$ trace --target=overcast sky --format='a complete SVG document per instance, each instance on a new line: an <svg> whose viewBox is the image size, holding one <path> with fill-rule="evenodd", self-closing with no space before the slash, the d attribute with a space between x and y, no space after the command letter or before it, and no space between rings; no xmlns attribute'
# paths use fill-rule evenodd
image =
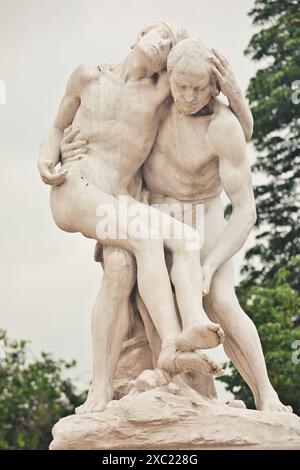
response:
<svg viewBox="0 0 300 470"><path fill-rule="evenodd" d="M242 53L254 31L247 13L254 4L254 0L54 0L0 0L0 79L6 83L6 104L0 104L1 206L1 268L0 327L7 329L11 337L30 339L35 352L42 350L53 352L55 356L78 361L77 373L88 377L91 367L90 320L91 310L101 279L100 265L93 262L94 243L80 235L64 233L55 226L49 209L49 188L40 181L36 166L39 143L53 120L69 75L78 64L84 62L118 62L124 58L140 29L154 20L163 19L182 24L191 36L203 37L209 46L217 48L229 59L244 91L256 67ZM218 351L217 357L224 358L223 352Z"/></svg>

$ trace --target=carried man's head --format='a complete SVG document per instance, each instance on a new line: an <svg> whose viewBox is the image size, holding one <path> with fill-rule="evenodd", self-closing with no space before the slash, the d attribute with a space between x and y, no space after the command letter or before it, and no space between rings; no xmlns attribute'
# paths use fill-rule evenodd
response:
<svg viewBox="0 0 300 470"><path fill-rule="evenodd" d="M185 39L177 44L172 50L168 56L167 65L172 95L177 109L185 114L194 114L206 106L210 101L212 97L216 97L219 93L218 83L213 71L211 60L212 53L200 39Z"/></svg>
<svg viewBox="0 0 300 470"><path fill-rule="evenodd" d="M131 47L136 49L143 55L146 62L151 66L153 66L153 70L158 72L166 66L168 56L172 48L179 42L187 37L186 31L180 26L164 21L157 21L144 28L139 32L136 43Z"/></svg>

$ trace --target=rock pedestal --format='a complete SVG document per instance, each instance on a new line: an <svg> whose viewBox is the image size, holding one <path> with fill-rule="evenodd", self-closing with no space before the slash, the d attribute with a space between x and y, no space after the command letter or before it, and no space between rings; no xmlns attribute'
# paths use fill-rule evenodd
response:
<svg viewBox="0 0 300 470"><path fill-rule="evenodd" d="M53 428L53 440L50 446L50 450L62 450L145 449L149 450L172 449L194 449L300 449L300 418L293 414L263 412L223 405L215 401L203 399L196 394L186 393L174 382L153 388L157 380L153 381L153 371L145 371L132 385L128 394L119 400L114 400L109 403L103 412L69 416L60 420Z"/></svg>

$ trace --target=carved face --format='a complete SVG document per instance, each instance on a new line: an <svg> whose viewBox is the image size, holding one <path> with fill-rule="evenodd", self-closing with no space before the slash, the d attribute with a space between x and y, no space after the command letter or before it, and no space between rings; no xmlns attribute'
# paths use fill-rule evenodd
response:
<svg viewBox="0 0 300 470"><path fill-rule="evenodd" d="M166 64L167 58L169 53L171 49L172 43L169 32L164 27L156 26L145 32L142 31L139 36L136 46L143 55L146 62L152 66L154 71L158 71L162 69Z"/></svg>
<svg viewBox="0 0 300 470"><path fill-rule="evenodd" d="M204 64L201 66L191 67L179 62L175 66L170 76L170 82L171 90L176 108L181 112L188 115L196 113L207 105L213 96L216 96L217 92L215 82L212 76L209 64Z"/></svg>

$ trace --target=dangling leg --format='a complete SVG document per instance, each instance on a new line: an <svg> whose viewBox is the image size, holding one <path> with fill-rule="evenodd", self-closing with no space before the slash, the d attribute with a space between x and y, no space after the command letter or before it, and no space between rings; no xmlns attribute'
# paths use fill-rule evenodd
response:
<svg viewBox="0 0 300 470"><path fill-rule="evenodd" d="M119 200L113 196L102 191L91 183L86 181L76 174L70 174L64 184L54 188L52 195L52 209L58 225L68 231L78 231L87 237L96 239L108 246L118 247L129 251L135 256L137 267L137 278L139 291L148 309L152 319L162 340L162 348L165 358L167 348L169 352L169 363L171 363L175 353L175 341L180 331L179 325L174 320L176 314L171 285L164 257L164 243L169 244L169 248L175 253L185 250L186 239L181 240L161 239L159 231L155 225L149 225L148 217L153 209L148 206L139 203L130 197L126 198L129 209L134 204L136 209L141 209L147 217L137 215L136 220L142 228L142 233L148 233L150 237L140 237L127 222L122 238L109 236L100 223L101 217L96 215L100 206L104 207L109 220L124 220L123 213L124 205L120 214ZM196 283L192 280L187 283L186 301L191 298L193 299L191 305L194 311L200 312L202 308L201 298L195 293ZM170 217L164 220L165 225L171 224L174 219ZM196 275L201 278L201 269L199 261ZM153 286L154 275L157 286Z"/></svg>

